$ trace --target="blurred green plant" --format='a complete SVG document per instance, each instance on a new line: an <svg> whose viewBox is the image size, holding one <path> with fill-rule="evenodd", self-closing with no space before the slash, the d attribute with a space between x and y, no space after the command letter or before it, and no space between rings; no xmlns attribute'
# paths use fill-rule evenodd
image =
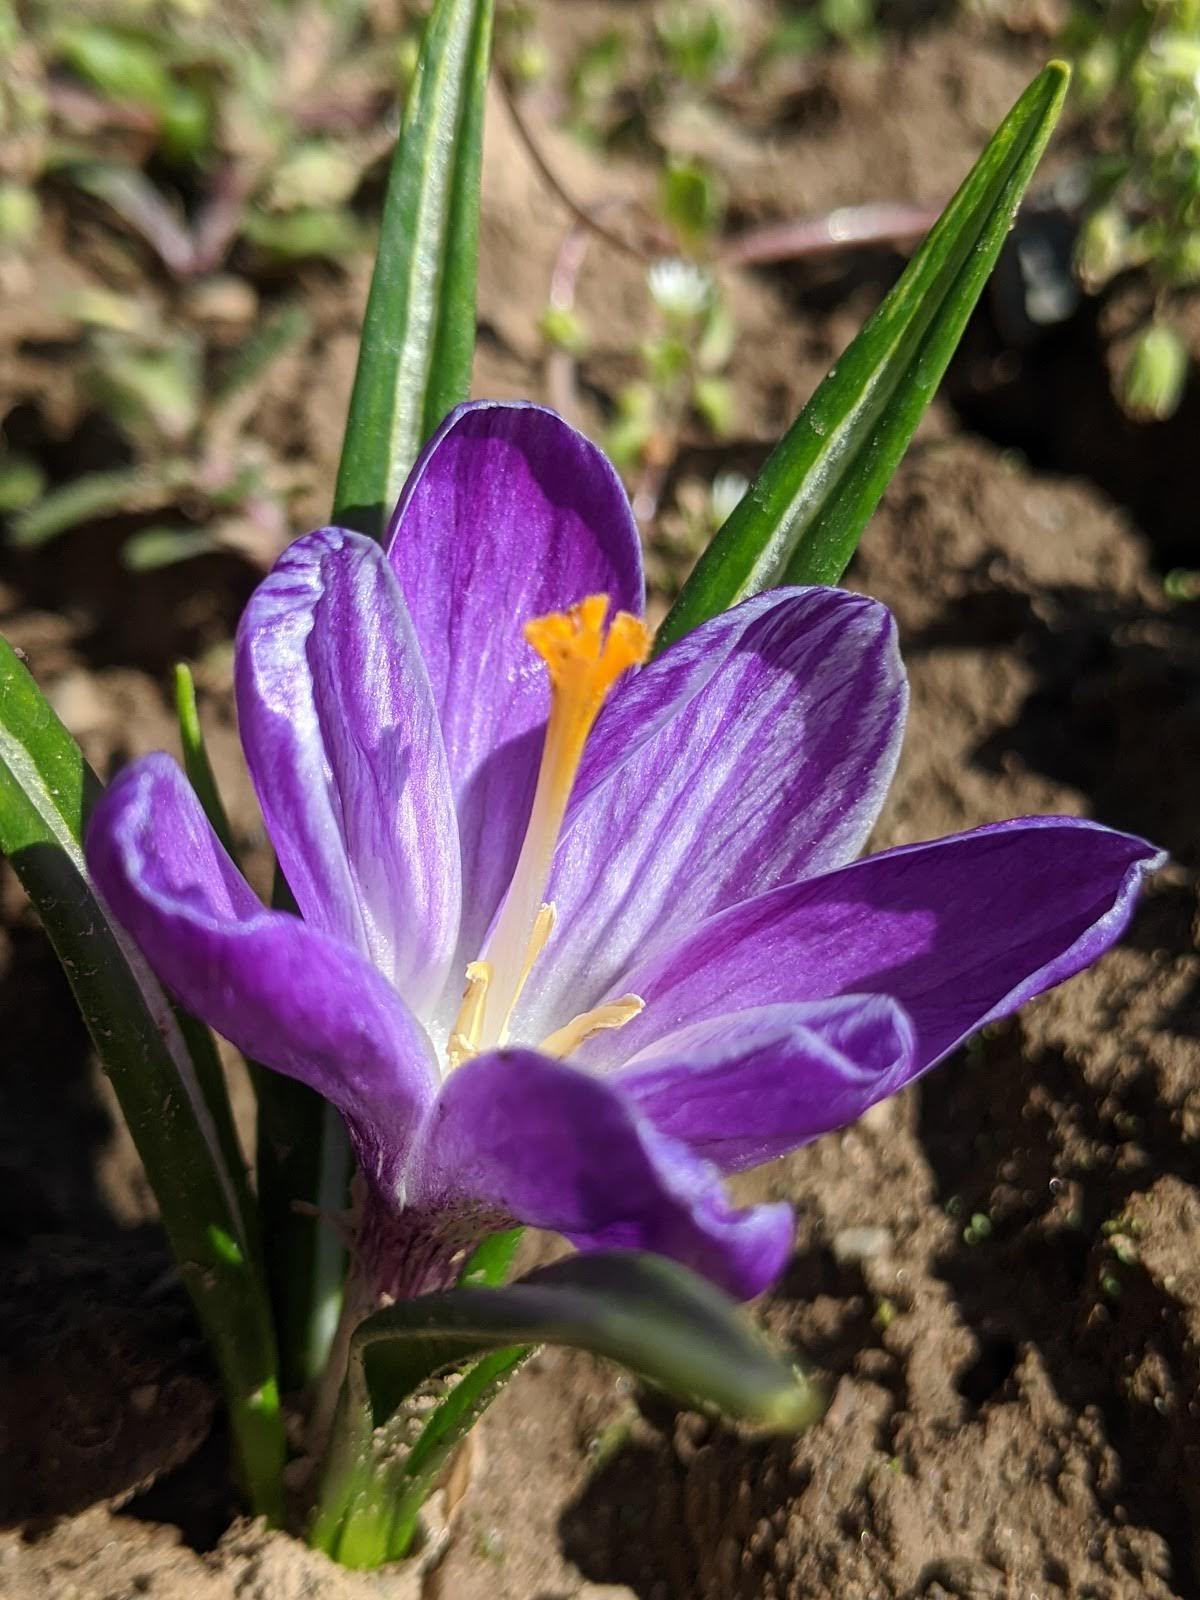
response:
<svg viewBox="0 0 1200 1600"><path fill-rule="evenodd" d="M1144 268L1153 293L1143 328L1133 341L1117 380L1117 395L1129 415L1142 420L1161 420L1177 410L1186 382L1189 358L1177 314L1182 301L1200 290L1200 0L1077 0L1064 43L1076 59L1079 100L1098 120L1103 147L1091 164L1087 213L1077 242L1076 267L1084 286L1094 293L1129 268Z"/></svg>
<svg viewBox="0 0 1200 1600"><path fill-rule="evenodd" d="M605 145L632 138L663 144L662 130L682 104L736 109L742 116L753 101L771 100L793 89L797 71L813 53L836 45L865 50L878 38L876 0L798 0L752 13L728 0L667 0L666 4L649 6L590 37L579 49L566 76L567 124L587 143Z"/></svg>
<svg viewBox="0 0 1200 1600"><path fill-rule="evenodd" d="M771 37L770 52L776 56L803 55L838 42L861 50L876 42L878 27L876 0L808 0L787 7L776 24Z"/></svg>
<svg viewBox="0 0 1200 1600"><path fill-rule="evenodd" d="M199 322L165 321L147 301L93 290L77 295L67 307L79 328L81 384L95 404L122 431L132 459L124 464L78 477L43 496L37 468L19 458L0 457L0 516L9 511L9 542L20 547L36 547L80 524L102 517L165 512L171 520L142 527L126 541L121 555L129 567L142 571L222 548L236 550L256 564L267 566L290 537L289 498L307 482L305 467L284 463L245 427L272 364L305 337L309 319L300 307L288 304L264 319L224 358L208 347L199 328L224 311L238 319L257 316L254 292L237 280L211 279L193 307Z"/></svg>
<svg viewBox="0 0 1200 1600"><path fill-rule="evenodd" d="M270 261L285 263L309 256L343 257L363 233L351 204L367 171L389 151L395 134L395 99L411 77L425 15L416 4L386 18L359 0L276 0L242 11L199 0L103 0L77 11L50 0L37 0L18 11L9 0L0 0L0 165L7 176L0 197L0 247L14 233L31 236L36 184L47 177L74 186L100 201L153 250L172 275L186 279L222 266L238 242Z"/></svg>
<svg viewBox="0 0 1200 1600"><path fill-rule="evenodd" d="M733 421L733 397L724 373L734 347L735 327L715 276L706 268L688 260L669 258L652 263L646 275L654 327L637 350L641 374L617 393L615 414L604 443L614 461L632 478L634 512L643 523L655 514L662 484L676 458L685 429L696 422L714 439L727 437Z"/></svg>
<svg viewBox="0 0 1200 1600"><path fill-rule="evenodd" d="M270 365L305 335L304 313L290 304L262 316L253 277L274 278L304 257L344 262L370 242L353 205L364 180L395 143L398 104L413 76L428 5L368 6L364 0L273 0L248 10L219 7L210 0L99 0L78 9L43 0L22 7L0 0L0 268L15 258L35 267L42 194L64 187L98 202L120 237L136 237L166 270L166 294L83 290L61 309L75 323L82 391L120 435L116 466L73 480L43 498L40 467L17 453L0 454L0 510L14 544L35 546L87 520L123 514L158 518L134 533L122 550L128 565L143 570L221 548L234 548L259 564L269 564L289 533L289 504L307 469L275 460L245 429Z"/></svg>
<svg viewBox="0 0 1200 1600"><path fill-rule="evenodd" d="M716 166L726 127L774 126L785 102L812 77L807 57L823 47L866 47L877 39L876 0L801 0L750 9L733 0L668 0L627 13L582 43L559 86L562 123L585 144L606 149L628 144L658 165L658 193L653 207L625 198L584 206L560 184L520 112L517 92L527 80L515 63L531 31L528 7L507 44L501 27L500 62L519 130L541 172L576 218L561 250L541 328L549 349L548 382L553 402L572 413L574 360L586 353L589 335L574 305L574 286L589 232L647 262L651 302L657 325L635 349L639 375L620 390L605 444L630 479L635 509L643 523L655 514L685 433L700 433L700 442L718 441L734 431L733 397L723 373L737 336L712 268L821 253L857 242L899 241L919 238L936 218L936 208L916 220L887 203L726 235L726 190ZM713 490L704 485L700 503L668 505L660 529L678 554L685 554L708 525Z"/></svg>

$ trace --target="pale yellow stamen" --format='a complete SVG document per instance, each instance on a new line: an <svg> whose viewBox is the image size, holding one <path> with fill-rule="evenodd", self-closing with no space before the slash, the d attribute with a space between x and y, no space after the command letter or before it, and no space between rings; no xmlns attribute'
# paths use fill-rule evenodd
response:
<svg viewBox="0 0 1200 1600"><path fill-rule="evenodd" d="M525 625L525 637L545 662L551 686L551 706L530 820L510 888L487 950L493 977L485 995L478 1048L504 1043L514 1004L553 926L553 913L547 919L543 902L553 856L586 741L609 692L624 672L647 657L651 635L644 621L620 611L605 630L609 602L605 595L589 596L569 610L534 620Z"/></svg>
<svg viewBox="0 0 1200 1600"><path fill-rule="evenodd" d="M644 1010L645 1002L641 997L631 994L600 1005L579 1015L544 1039L538 1047L541 1052L560 1059L565 1058L586 1041L600 1032L622 1027Z"/></svg>
<svg viewBox="0 0 1200 1600"><path fill-rule="evenodd" d="M491 978L491 966L489 962L478 961L468 964L466 971L467 980L462 1002L447 1047L447 1058L450 1069L455 1069L477 1052L485 1002Z"/></svg>
<svg viewBox="0 0 1200 1600"><path fill-rule="evenodd" d="M551 903L543 903L539 908L529 942L524 963L511 1004L516 1004L536 961L544 949L555 925L557 914L555 906Z"/></svg>

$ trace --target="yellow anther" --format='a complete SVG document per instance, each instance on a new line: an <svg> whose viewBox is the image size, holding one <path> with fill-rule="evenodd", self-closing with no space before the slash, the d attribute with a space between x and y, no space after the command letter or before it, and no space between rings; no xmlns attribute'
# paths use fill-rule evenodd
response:
<svg viewBox="0 0 1200 1600"><path fill-rule="evenodd" d="M645 1002L641 997L631 994L600 1005L577 1016L564 1026L550 1034L538 1047L541 1052L561 1059L568 1056L587 1040L600 1032L622 1027L644 1010Z"/></svg>
<svg viewBox="0 0 1200 1600"><path fill-rule="evenodd" d="M466 970L466 984L461 1005L447 1045L447 1059L450 1070L455 1070L478 1051L485 1003L492 972L490 963L483 961L469 963Z"/></svg>
<svg viewBox="0 0 1200 1600"><path fill-rule="evenodd" d="M647 657L651 634L643 620L619 611L606 629L609 601L605 595L592 595L567 610L526 623L524 635L546 664L551 690L551 702L541 762L530 819L510 888L487 949L494 976L485 1000L481 1039L488 1045L503 1041L515 1002L551 930L553 917L540 935L538 927L552 860L585 744L608 693L624 672Z"/></svg>
<svg viewBox="0 0 1200 1600"><path fill-rule="evenodd" d="M555 925L557 914L555 906L551 903L543 903L539 908L534 924L521 973L509 1012L509 1018L526 983L535 963L545 947ZM505 1043L507 1036L508 1017L501 1032L500 1043Z"/></svg>

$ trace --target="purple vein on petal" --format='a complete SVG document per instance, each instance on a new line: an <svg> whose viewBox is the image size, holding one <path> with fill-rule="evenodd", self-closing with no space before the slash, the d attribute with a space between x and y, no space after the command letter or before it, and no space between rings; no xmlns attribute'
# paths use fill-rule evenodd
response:
<svg viewBox="0 0 1200 1600"><path fill-rule="evenodd" d="M378 545L360 535L329 527L293 543L253 594L238 629L236 683L240 730L250 772L285 876L306 921L357 948L397 985L417 1011L425 1014L443 989L457 940L461 893L458 838L444 748L427 676L398 583Z"/></svg>
<svg viewBox="0 0 1200 1600"><path fill-rule="evenodd" d="M1145 877L1163 863L1163 854L1143 840L1079 819L1032 816L872 856L834 873L772 890L712 918L621 977L615 989L635 991L646 1000L645 1010L618 1032L599 1036L581 1048L580 1060L600 1069L619 1065L676 1028L747 1007L868 993L892 996L912 1020L915 1036L913 1076L929 1067L988 1022L1010 1014L1025 1002L1092 963L1122 935Z"/></svg>
<svg viewBox="0 0 1200 1600"><path fill-rule="evenodd" d="M908 698L891 615L876 601L832 589L791 589L764 594L705 624L617 688L589 744L548 890L558 912L552 961L533 971L520 1021L520 1036L532 1043L561 1021L564 1009L592 1004L627 968L716 912L774 886L840 866L858 854L879 812L897 760Z"/></svg>

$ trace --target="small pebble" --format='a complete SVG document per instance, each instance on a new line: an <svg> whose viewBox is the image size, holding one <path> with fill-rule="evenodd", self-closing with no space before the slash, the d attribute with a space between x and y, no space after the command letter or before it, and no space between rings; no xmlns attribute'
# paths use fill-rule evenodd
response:
<svg viewBox="0 0 1200 1600"><path fill-rule="evenodd" d="M888 1251L893 1243L890 1230L881 1226L860 1226L842 1229L832 1239L832 1250L836 1261L843 1265L872 1259Z"/></svg>

